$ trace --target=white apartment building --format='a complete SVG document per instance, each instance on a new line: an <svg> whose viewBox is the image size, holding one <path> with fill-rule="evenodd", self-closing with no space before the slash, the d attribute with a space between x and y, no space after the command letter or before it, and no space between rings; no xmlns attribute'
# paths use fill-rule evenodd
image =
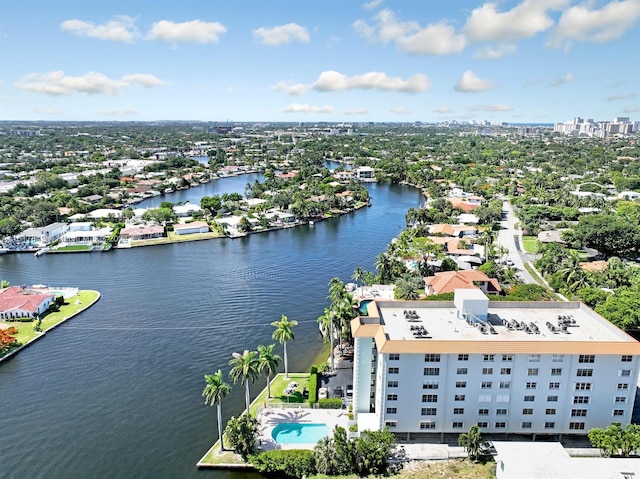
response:
<svg viewBox="0 0 640 479"><path fill-rule="evenodd" d="M353 404L359 430L389 428L394 433L461 433L477 422L483 433L509 433L539 435L585 434L593 427L605 428L615 422L624 426L630 423L639 371L640 344L583 304L576 302L491 302L479 289L456 290L454 302L425 302L376 301L368 305L368 315L354 319L351 324L355 345L353 382L354 392Z"/></svg>

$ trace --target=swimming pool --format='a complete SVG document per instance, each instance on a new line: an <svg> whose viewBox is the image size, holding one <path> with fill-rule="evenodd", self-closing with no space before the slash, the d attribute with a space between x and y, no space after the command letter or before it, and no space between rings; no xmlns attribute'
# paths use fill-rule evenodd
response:
<svg viewBox="0 0 640 479"><path fill-rule="evenodd" d="M368 316L368 310L367 308L369 303L370 303L374 300L364 300L360 302L359 310L360 316Z"/></svg>
<svg viewBox="0 0 640 479"><path fill-rule="evenodd" d="M315 444L321 439L329 435L329 429L326 424L316 423L307 423L303 424L297 423L280 423L273 428L272 437L277 444Z"/></svg>

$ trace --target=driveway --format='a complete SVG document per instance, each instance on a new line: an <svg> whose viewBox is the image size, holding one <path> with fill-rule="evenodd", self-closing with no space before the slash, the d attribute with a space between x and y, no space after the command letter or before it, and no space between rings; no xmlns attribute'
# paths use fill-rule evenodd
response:
<svg viewBox="0 0 640 479"><path fill-rule="evenodd" d="M352 399L352 396L347 397L347 391L349 387L353 385L353 357L346 358L336 358L335 371L333 374L319 374L319 387L328 387L329 397L342 397L346 402L350 403Z"/></svg>

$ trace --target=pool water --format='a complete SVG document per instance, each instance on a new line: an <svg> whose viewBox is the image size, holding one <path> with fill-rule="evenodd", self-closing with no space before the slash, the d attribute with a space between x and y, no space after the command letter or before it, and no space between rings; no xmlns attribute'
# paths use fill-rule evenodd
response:
<svg viewBox="0 0 640 479"><path fill-rule="evenodd" d="M367 308L368 304L372 302L372 300L364 300L360 302L359 311L360 316L368 316L368 310Z"/></svg>
<svg viewBox="0 0 640 479"><path fill-rule="evenodd" d="M280 423L273 428L272 437L277 444L315 444L321 439L329 435L329 429L327 425L318 423L308 423L304 424L296 423Z"/></svg>

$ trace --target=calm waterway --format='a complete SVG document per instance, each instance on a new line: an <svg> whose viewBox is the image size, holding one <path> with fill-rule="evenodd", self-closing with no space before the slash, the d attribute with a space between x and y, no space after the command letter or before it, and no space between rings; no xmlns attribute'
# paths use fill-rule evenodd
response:
<svg viewBox="0 0 640 479"><path fill-rule="evenodd" d="M369 185L372 207L316 224L235 239L223 239L86 254L34 256L30 254L0 255L0 277L14 284L42 283L99 290L103 297L94 307L47 334L43 339L0 366L0 478L242 478L256 475L196 470L195 464L217 438L215 407L205 406L201 394L204 384L203 374L222 369L226 374L231 353L271 343L272 323L283 314L299 321L295 340L288 346L291 370L306 371L322 346L316 320L326 306L327 284L333 276L348 282L355 267L373 270L374 259L403 227L405 211L422 203L419 191L409 186ZM251 175L221 179L196 188L148 200L140 207L157 206L161 200L198 202L201 196L237 191L243 194L245 185L260 176ZM243 388L238 384L223 402L224 419L243 411ZM264 379L253 385L252 396L264 386Z"/></svg>

